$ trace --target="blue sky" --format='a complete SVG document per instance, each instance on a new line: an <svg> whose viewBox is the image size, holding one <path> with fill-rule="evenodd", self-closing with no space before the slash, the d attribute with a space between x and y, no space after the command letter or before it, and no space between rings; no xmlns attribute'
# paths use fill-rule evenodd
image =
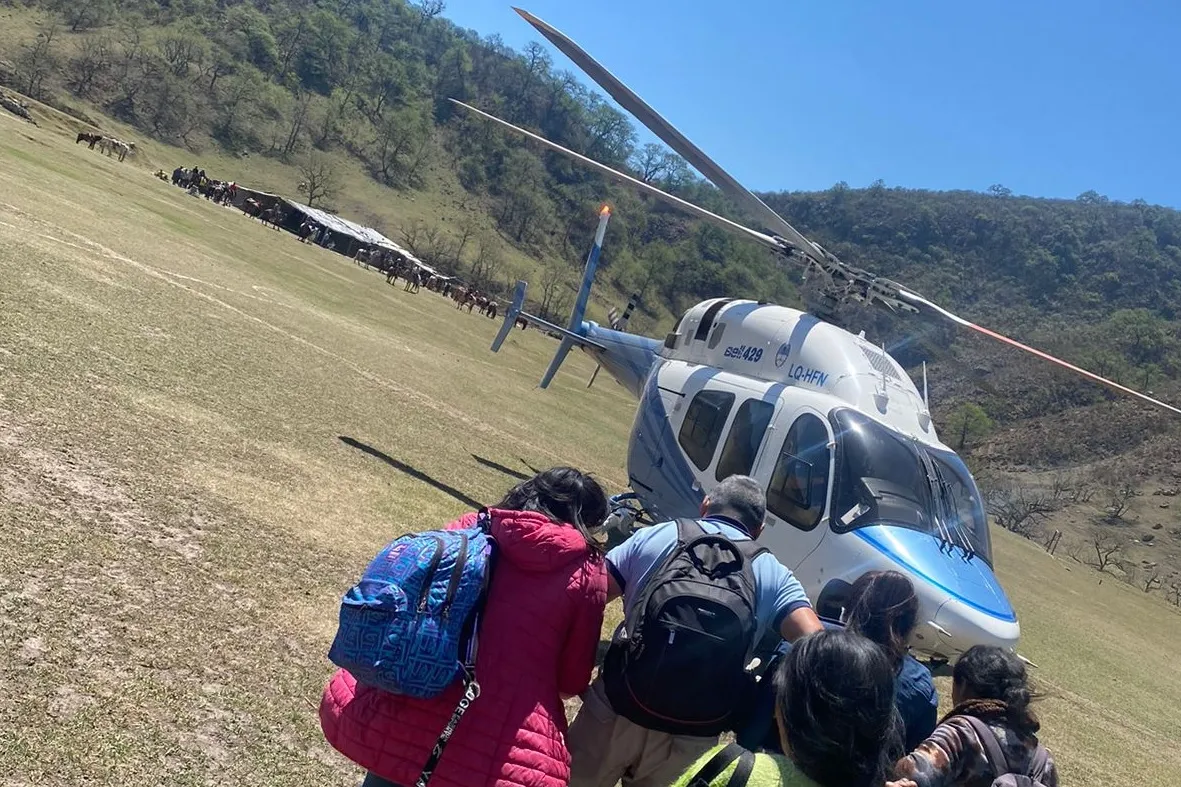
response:
<svg viewBox="0 0 1181 787"><path fill-rule="evenodd" d="M752 190L824 189L843 179L856 188L881 178L890 186L981 190L1000 182L1019 194L1071 198L1091 188L1119 201L1137 198L1181 208L1181 4L1178 0L967 2L916 0L895 3L674 0L524 0L526 8L571 36ZM502 0L449 0L445 15L461 26L499 35L515 49L541 37ZM551 49L556 67L574 69L567 59Z"/></svg>

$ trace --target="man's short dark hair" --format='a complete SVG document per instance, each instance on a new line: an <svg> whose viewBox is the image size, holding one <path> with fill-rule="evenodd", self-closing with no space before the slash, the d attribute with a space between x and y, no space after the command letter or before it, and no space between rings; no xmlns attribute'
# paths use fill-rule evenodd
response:
<svg viewBox="0 0 1181 787"><path fill-rule="evenodd" d="M719 482L707 495L709 503L706 514L728 515L736 519L750 532L754 532L763 527L766 513L766 498L763 489L755 479L745 475L732 475Z"/></svg>

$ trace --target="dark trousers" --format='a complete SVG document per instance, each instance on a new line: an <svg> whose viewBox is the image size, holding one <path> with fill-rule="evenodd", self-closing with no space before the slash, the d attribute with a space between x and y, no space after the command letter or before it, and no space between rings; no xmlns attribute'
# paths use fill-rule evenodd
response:
<svg viewBox="0 0 1181 787"><path fill-rule="evenodd" d="M366 776L360 787L398 787L400 786L371 772L366 775Z"/></svg>

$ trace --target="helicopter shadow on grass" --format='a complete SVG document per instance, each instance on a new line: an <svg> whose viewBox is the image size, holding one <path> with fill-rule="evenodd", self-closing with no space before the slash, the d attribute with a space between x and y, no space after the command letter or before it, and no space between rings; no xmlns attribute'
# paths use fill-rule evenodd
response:
<svg viewBox="0 0 1181 787"><path fill-rule="evenodd" d="M478 464L496 471L515 479L523 481L532 477L532 476L476 454L472 453L471 456Z"/></svg>
<svg viewBox="0 0 1181 787"><path fill-rule="evenodd" d="M382 451L352 437L340 435L338 439L344 444L379 460L414 479L429 485L473 509L480 509L484 505L465 493L413 467L390 456Z"/></svg>

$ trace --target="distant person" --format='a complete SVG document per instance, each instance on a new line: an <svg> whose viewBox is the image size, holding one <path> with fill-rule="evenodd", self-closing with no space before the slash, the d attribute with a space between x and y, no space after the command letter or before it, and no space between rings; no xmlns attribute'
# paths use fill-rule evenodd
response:
<svg viewBox="0 0 1181 787"><path fill-rule="evenodd" d="M996 778L1008 774L1028 776L1043 787L1059 787L1058 775L1053 760L1036 737L1041 725L1030 706L1034 698L1028 684L1025 666L1013 651L993 646L974 646L962 655L953 668L952 699L954 706L929 737L895 765L895 777L922 787L990 787Z"/></svg>
<svg viewBox="0 0 1181 787"><path fill-rule="evenodd" d="M571 787L612 787L621 780L624 787L665 787L713 745L752 683L745 670L754 645L769 628L791 641L822 628L799 581L774 556L754 543L763 528L767 501L761 486L749 476L731 476L718 483L701 505L701 520L679 520L644 528L608 553L609 599L623 595L626 620L614 636L599 676L587 692L567 739L573 757Z"/></svg>
<svg viewBox="0 0 1181 787"><path fill-rule="evenodd" d="M545 471L515 486L491 510L491 531L499 548L481 628L475 670L481 691L459 722L430 780L431 787L566 787L570 760L563 738L567 723L562 699L580 694L591 681L606 601L607 581L602 555L591 533L607 516L607 499L594 478L566 466ZM433 700L418 699L359 684L348 671L340 670L330 679L320 706L321 725L329 744L369 772L362 787L414 786L431 751L460 699L461 686L454 685ZM471 512L447 527L454 530L473 526L478 516Z"/></svg>
<svg viewBox="0 0 1181 787"><path fill-rule="evenodd" d="M859 635L838 629L810 634L797 642L775 673L775 717L784 755L753 754L734 744L706 752L675 781L673 787L727 787L739 768L747 769L749 787L883 787L901 747L900 726L893 702L893 668L881 647Z"/></svg>

